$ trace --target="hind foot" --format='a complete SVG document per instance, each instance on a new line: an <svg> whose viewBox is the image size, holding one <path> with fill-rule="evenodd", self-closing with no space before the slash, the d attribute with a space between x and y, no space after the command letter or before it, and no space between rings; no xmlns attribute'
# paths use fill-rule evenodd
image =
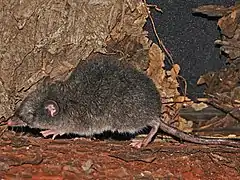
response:
<svg viewBox="0 0 240 180"><path fill-rule="evenodd" d="M132 143L128 144L131 146L138 149L142 147L148 146L147 145L146 143L145 145L143 141L145 140L132 140Z"/></svg>
<svg viewBox="0 0 240 180"><path fill-rule="evenodd" d="M130 145L130 146L134 147L140 149L138 148L145 147L152 141L153 136L157 133L159 126L160 125L155 125L154 127L153 125L151 130L145 139L141 140L133 140L132 144L131 142Z"/></svg>

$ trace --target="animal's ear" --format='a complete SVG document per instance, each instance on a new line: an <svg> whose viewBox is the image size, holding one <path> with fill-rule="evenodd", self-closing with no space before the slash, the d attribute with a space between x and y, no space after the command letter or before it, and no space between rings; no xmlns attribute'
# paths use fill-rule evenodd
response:
<svg viewBox="0 0 240 180"><path fill-rule="evenodd" d="M48 116L51 117L52 117L56 116L59 112L59 110L60 110L58 105L56 101L50 100L46 100L48 101L45 101L44 105L44 109Z"/></svg>

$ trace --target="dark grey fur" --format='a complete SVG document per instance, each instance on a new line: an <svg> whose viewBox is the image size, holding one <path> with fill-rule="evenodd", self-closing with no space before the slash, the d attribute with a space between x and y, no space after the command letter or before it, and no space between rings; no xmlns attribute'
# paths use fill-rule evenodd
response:
<svg viewBox="0 0 240 180"><path fill-rule="evenodd" d="M98 134L108 130L113 131L135 133L141 131L144 127L149 126L153 129L158 129L159 127L164 131L181 139L197 143L206 144L225 144L239 147L239 143L233 141L205 139L196 137L189 135L169 126L162 121L160 117L161 113L161 101L160 96L153 82L144 74L117 60L113 57L104 55L99 55L89 61L80 63L72 73L68 80L64 82L56 82L51 84L46 82L35 91L33 92L24 100L16 111L15 116L19 118L27 125L33 128L48 129L58 132L58 134L71 133L75 133L81 135L88 135ZM56 116L50 117L44 108L44 103L49 100L53 100L59 105L59 111ZM147 145L156 131L152 130L148 139L143 142L143 146Z"/></svg>

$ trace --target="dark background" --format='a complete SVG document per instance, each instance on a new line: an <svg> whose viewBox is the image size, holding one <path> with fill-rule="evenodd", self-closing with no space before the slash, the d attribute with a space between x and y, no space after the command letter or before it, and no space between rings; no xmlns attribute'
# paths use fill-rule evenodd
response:
<svg viewBox="0 0 240 180"><path fill-rule="evenodd" d="M235 0L185 0L187 1L179 0L148 0L148 4L155 4L163 10L163 14L156 12L153 8L151 10L158 33L165 46L171 53L174 59L174 62L180 65L181 69L180 74L188 81L188 95L191 97L201 97L203 94L204 86L197 87L196 83L201 74L211 71L216 71L220 68L225 66L226 60L222 55L221 58L219 48L215 47L214 42L217 39L221 37L217 28L217 20L204 18L199 15L194 15L191 8L196 8L201 5L214 4L229 6L234 5ZM157 43L149 20L145 27L149 34L150 39Z"/></svg>

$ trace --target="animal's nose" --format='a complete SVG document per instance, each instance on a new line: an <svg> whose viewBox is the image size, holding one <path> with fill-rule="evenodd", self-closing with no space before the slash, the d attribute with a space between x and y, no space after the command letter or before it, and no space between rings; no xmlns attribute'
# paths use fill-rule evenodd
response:
<svg viewBox="0 0 240 180"><path fill-rule="evenodd" d="M8 126L24 126L27 124L18 118L19 117L14 116L10 118L7 123Z"/></svg>

